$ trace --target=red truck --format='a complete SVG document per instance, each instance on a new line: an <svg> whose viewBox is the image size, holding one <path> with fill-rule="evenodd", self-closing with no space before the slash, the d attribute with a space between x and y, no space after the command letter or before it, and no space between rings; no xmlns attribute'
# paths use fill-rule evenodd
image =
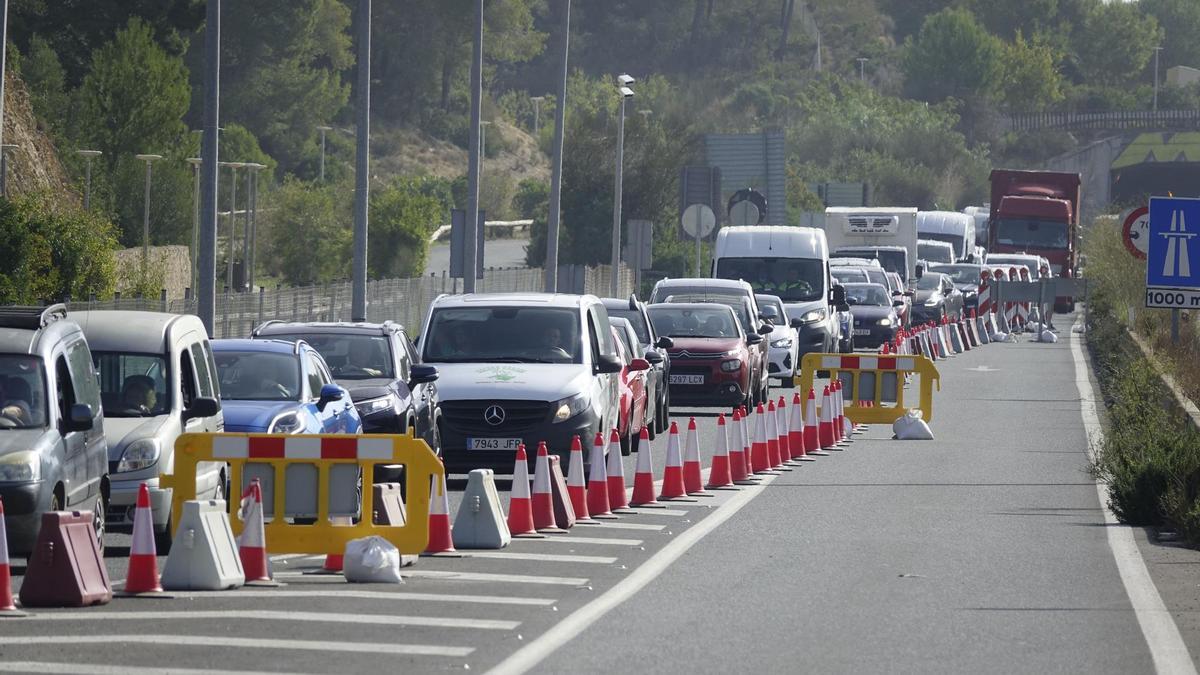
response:
<svg viewBox="0 0 1200 675"><path fill-rule="evenodd" d="M991 192L988 253L1025 253L1045 257L1050 263L1054 276L1073 277L1077 268L1080 193L1081 177L1076 173L995 169L990 174ZM1074 310L1074 297L1056 297L1054 311L1062 313Z"/></svg>

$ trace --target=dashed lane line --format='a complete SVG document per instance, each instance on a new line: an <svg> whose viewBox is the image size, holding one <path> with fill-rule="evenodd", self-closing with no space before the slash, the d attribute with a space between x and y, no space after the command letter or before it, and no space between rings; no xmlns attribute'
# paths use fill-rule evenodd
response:
<svg viewBox="0 0 1200 675"><path fill-rule="evenodd" d="M108 634L102 635L48 635L0 637L0 646L14 647L48 645L55 648L61 648L65 646L131 644L143 647L150 645L166 647L173 650L183 647L205 647L226 650L231 648L240 649L261 649L369 654L374 655L401 655L455 657L465 657L474 652L474 647L465 647L418 644L398 644L391 642L345 642L305 640L240 638L226 635L216 636L202 636L179 634Z"/></svg>
<svg viewBox="0 0 1200 675"><path fill-rule="evenodd" d="M126 666L112 666L108 665L53 662L16 661L18 662L0 662L0 672L10 672L67 675L278 675L269 671L215 670L210 668L198 669ZM300 673L292 673L289 675L304 675Z"/></svg>
<svg viewBox="0 0 1200 675"><path fill-rule="evenodd" d="M170 592L173 597L183 599L254 599L297 598L310 599L318 597L394 601L415 601L449 603L482 604L549 607L556 603L557 599L463 594L448 594L344 590L331 591L323 590L300 591L283 589L267 590L244 589L232 591L214 591Z"/></svg>
<svg viewBox="0 0 1200 675"><path fill-rule="evenodd" d="M530 553L507 550L508 551L463 551L463 557L550 562L594 564L614 564L618 559L614 557L581 555L567 555Z"/></svg>
<svg viewBox="0 0 1200 675"><path fill-rule="evenodd" d="M517 539L513 541L530 542L548 542L577 544L621 546L634 547L643 545L643 540L614 538L584 537L565 535L561 536L557 535L550 535L543 539Z"/></svg>
<svg viewBox="0 0 1200 675"><path fill-rule="evenodd" d="M633 515L662 516L667 517L685 517L693 514L690 510L663 508L644 508L634 507L628 510Z"/></svg>
<svg viewBox="0 0 1200 675"><path fill-rule="evenodd" d="M459 572L436 570L403 570L402 575L407 578L418 578L505 583L519 583L540 585L585 586L588 582L588 578L507 574L468 572Z"/></svg>
<svg viewBox="0 0 1200 675"><path fill-rule="evenodd" d="M598 520L591 523L580 525L581 531L585 531L593 529L618 529L648 531L661 531L665 529L667 525L657 524L630 523L611 521L602 521Z"/></svg>
<svg viewBox="0 0 1200 675"><path fill-rule="evenodd" d="M463 618L457 617L430 617L359 613L333 613L259 610L178 610L174 611L129 611L103 612L85 611L37 614L29 618L34 621L48 622L63 621L111 621L122 620L155 621L219 619L239 619L278 622L288 621L339 624L356 624L410 626L488 630L512 630L521 624L517 621Z"/></svg>

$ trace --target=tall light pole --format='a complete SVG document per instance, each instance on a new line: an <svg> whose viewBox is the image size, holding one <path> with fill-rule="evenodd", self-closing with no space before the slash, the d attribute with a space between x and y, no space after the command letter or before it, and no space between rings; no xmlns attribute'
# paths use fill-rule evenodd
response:
<svg viewBox="0 0 1200 675"><path fill-rule="evenodd" d="M325 179L325 167L326 145L326 133L334 129L333 127L324 125L316 127L320 134L320 152L319 175L319 181L324 183Z"/></svg>
<svg viewBox="0 0 1200 675"><path fill-rule="evenodd" d="M626 101L634 96L634 91L628 86L635 82L635 78L623 73L617 77L618 91L620 95L615 173L615 183L610 280L610 297L618 297L619 291L619 274L621 231L621 216L623 181L623 156L625 109Z"/></svg>
<svg viewBox="0 0 1200 675"><path fill-rule="evenodd" d="M1159 68L1160 54L1163 49L1162 45L1154 47L1154 86L1153 109L1156 113L1158 110L1159 78Z"/></svg>
<svg viewBox="0 0 1200 675"><path fill-rule="evenodd" d="M865 57L859 57L855 59L859 63L860 77L860 82L865 82L865 63L870 59Z"/></svg>
<svg viewBox="0 0 1200 675"><path fill-rule="evenodd" d="M243 242L243 251L245 286L250 292L254 292L254 280L256 268L256 242L257 178L258 172L267 167L260 163L247 163L246 202L246 229Z"/></svg>
<svg viewBox="0 0 1200 675"><path fill-rule="evenodd" d="M544 99L544 96L532 96L531 100L534 106L534 115L533 134L536 140L539 134L540 110L540 105Z"/></svg>
<svg viewBox="0 0 1200 675"><path fill-rule="evenodd" d="M481 154L481 104L484 0L474 0L475 16L475 24L473 30L473 49L470 70L470 118L468 152L468 205L464 230L463 283L464 294L475 292L478 254L477 246L479 210L479 185Z"/></svg>
<svg viewBox="0 0 1200 675"><path fill-rule="evenodd" d="M7 30L8 0L3 0L2 12L0 12L0 164L4 163L6 152L2 149L8 147L3 144L3 131L5 116L4 102L5 98L6 60ZM7 169L6 165L0 168L0 194L7 198L7 187L6 183Z"/></svg>
<svg viewBox="0 0 1200 675"><path fill-rule="evenodd" d="M102 155L102 152L97 150L76 150L76 154L85 158L85 178L84 207L85 211L90 209L91 183L91 170L93 158Z"/></svg>
<svg viewBox="0 0 1200 675"><path fill-rule="evenodd" d="M568 71L570 13L570 0L561 0L561 22L562 44L559 65L559 82L558 97L556 102L551 185L547 231L547 249L545 259L545 291L552 293L557 291L558 258L561 202L562 154L563 149Z"/></svg>
<svg viewBox="0 0 1200 675"><path fill-rule="evenodd" d="M218 157L220 47L220 0L206 0L204 59L203 130L201 156L203 162L201 166L201 229L197 278L197 314L204 324L210 337L215 337L215 305L218 179L219 175Z"/></svg>
<svg viewBox="0 0 1200 675"><path fill-rule="evenodd" d="M357 92L356 111L357 115L356 144L356 183L353 238L351 319L355 321L366 321L367 246L369 210L369 161L371 58L371 0L359 0L356 19L357 29Z"/></svg>
<svg viewBox="0 0 1200 675"><path fill-rule="evenodd" d="M233 270L235 253L236 227L236 203L237 183L236 170L246 165L240 162L222 162L221 166L229 167L231 171L230 188L229 226L228 230L227 253L226 286L227 292L233 290L234 284Z"/></svg>
<svg viewBox="0 0 1200 675"><path fill-rule="evenodd" d="M0 143L0 195L7 198L8 194L7 189L8 157L9 151L20 147L16 144ZM0 113L0 124L2 124L2 113Z"/></svg>
<svg viewBox="0 0 1200 675"><path fill-rule="evenodd" d="M200 158L192 157L185 160L193 167L194 178L193 201L193 224L191 252L191 270L189 283L194 295L198 281L197 269L199 248L201 168L202 161Z"/></svg>
<svg viewBox="0 0 1200 675"><path fill-rule="evenodd" d="M136 159L146 162L145 182L144 187L144 213L143 222L142 255L143 273L148 268L149 246L150 201L151 189L152 162L163 159L161 155L153 154L137 154Z"/></svg>

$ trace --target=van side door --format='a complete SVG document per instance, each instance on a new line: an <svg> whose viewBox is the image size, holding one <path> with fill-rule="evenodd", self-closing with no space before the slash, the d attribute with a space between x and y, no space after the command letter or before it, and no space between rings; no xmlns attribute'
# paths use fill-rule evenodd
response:
<svg viewBox="0 0 1200 675"><path fill-rule="evenodd" d="M97 373L87 343L81 338L67 344L63 354L55 358L56 385L60 414L60 433L64 444L67 467L66 474L71 477L71 483L65 488L66 507L87 500L99 492L102 478L108 474L107 446L103 432L103 418ZM76 404L89 405L93 416L91 430L68 431L71 407Z"/></svg>
<svg viewBox="0 0 1200 675"><path fill-rule="evenodd" d="M591 350L592 364L594 368L602 354L613 355L617 354L606 310L600 305L592 305L586 311L587 331L589 343L583 347ZM616 426L619 408L620 382L620 374L596 374L599 399L605 402L602 414L607 413L609 419L601 419L602 424L609 425L601 429L606 432L609 427Z"/></svg>

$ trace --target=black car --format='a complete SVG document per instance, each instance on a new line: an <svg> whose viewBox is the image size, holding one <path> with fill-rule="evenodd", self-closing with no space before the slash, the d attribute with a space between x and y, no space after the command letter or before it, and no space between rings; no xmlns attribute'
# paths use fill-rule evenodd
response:
<svg viewBox="0 0 1200 675"><path fill-rule="evenodd" d="M361 417L364 433L407 433L411 427L437 454L441 455L441 442L438 427L440 408L436 383L438 373L436 367L422 364L418 353L403 327L390 321L382 323L287 323L280 321L268 321L253 330L252 339L303 339L316 349L326 361L336 382L348 390Z"/></svg>
<svg viewBox="0 0 1200 675"><path fill-rule="evenodd" d="M952 322L960 319L964 313L964 300L963 295L954 284L950 276L942 273L929 271L918 280L912 310L912 324L917 325L928 323L940 324L943 317L948 317Z"/></svg>
<svg viewBox="0 0 1200 675"><path fill-rule="evenodd" d="M632 326L652 367L647 381L648 389L648 405L647 412L648 428L651 438L669 427L670 396L669 389L670 361L667 350L674 346L672 338L657 335L647 315L645 304L639 301L635 295L631 295L628 300L605 297L602 301L610 317L626 318Z"/></svg>
<svg viewBox="0 0 1200 675"><path fill-rule="evenodd" d="M978 294L983 266L975 263L958 263L945 265L932 265L929 270L950 276L954 284L963 294L964 308L970 310L978 307Z"/></svg>
<svg viewBox="0 0 1200 675"><path fill-rule="evenodd" d="M844 285L847 300L852 317L852 328L855 342L858 347L877 348L895 338L899 323L898 309L904 306L903 299L893 298L888 288L874 283L854 283Z"/></svg>

